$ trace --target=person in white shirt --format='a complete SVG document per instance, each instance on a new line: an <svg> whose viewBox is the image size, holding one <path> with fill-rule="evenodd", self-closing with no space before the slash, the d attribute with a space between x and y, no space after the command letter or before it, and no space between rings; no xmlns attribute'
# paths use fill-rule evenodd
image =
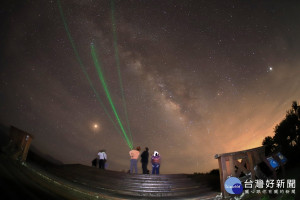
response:
<svg viewBox="0 0 300 200"><path fill-rule="evenodd" d="M105 169L105 163L107 159L107 154L106 156L105 150L100 150L98 154L99 158L99 168L101 169Z"/></svg>

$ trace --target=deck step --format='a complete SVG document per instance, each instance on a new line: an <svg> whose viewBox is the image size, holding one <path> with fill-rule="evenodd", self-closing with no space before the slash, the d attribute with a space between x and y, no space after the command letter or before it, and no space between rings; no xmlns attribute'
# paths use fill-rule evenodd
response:
<svg viewBox="0 0 300 200"><path fill-rule="evenodd" d="M160 175L144 174L130 174L106 170L101 170L97 168L77 164L74 165L50 166L46 168L47 172L55 176L66 180L74 184L80 185L94 191L96 191L114 196L131 199L140 198L165 198L170 199L196 197L212 192L210 187L208 187L206 183L197 183L185 174L164 174Z"/></svg>

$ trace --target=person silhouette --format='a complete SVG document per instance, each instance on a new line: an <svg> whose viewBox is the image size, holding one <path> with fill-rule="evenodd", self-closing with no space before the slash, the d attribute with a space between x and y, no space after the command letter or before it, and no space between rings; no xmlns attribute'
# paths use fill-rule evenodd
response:
<svg viewBox="0 0 300 200"><path fill-rule="evenodd" d="M135 173L138 173L137 164L137 160L139 156L140 152L140 148L139 146L135 149L137 150L131 150L129 153L131 159L130 160L130 173L133 173L133 168L135 169Z"/></svg>
<svg viewBox="0 0 300 200"><path fill-rule="evenodd" d="M100 150L98 154L99 158L99 168L101 169L105 169L105 163L107 159L107 153L106 155L105 150Z"/></svg>
<svg viewBox="0 0 300 200"><path fill-rule="evenodd" d="M149 154L149 149L147 146L141 155L141 159L143 174L147 174L148 173L147 164L148 166Z"/></svg>
<svg viewBox="0 0 300 200"><path fill-rule="evenodd" d="M158 151L154 151L154 153L152 157L151 156L152 170L152 174L159 174L159 170L161 161L160 153L159 155Z"/></svg>

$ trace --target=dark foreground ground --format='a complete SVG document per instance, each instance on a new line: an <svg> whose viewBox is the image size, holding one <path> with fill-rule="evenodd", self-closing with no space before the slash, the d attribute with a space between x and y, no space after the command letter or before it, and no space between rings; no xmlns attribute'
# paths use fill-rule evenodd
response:
<svg viewBox="0 0 300 200"><path fill-rule="evenodd" d="M75 164L73 165L64 165L60 162L52 158L45 159L45 156L29 151L27 162L22 164L18 161L11 158L0 150L0 199L8 200L21 199L52 199L56 200L63 199L208 199L217 199L216 196L220 194L220 186L218 170L214 170L210 173L204 174L196 174L188 175L184 174L152 176L154 175L132 175L120 172L109 171L105 171L92 167ZM279 195L275 196L269 195L247 195L242 198L243 200L270 199L275 199L288 200L299 199L300 189L299 185L300 181L300 163L296 158L295 162L288 162L286 169L285 179L296 179L296 195ZM0 146L4 146L6 138L1 136L0 141Z"/></svg>
<svg viewBox="0 0 300 200"><path fill-rule="evenodd" d="M97 168L80 165L58 165L52 164L36 155L31 154L30 158L27 162L22 164L1 152L0 157L0 199L92 199L213 199L219 192L214 190L207 182L197 182L193 180L185 174L167 175L161 175L157 176L137 174L139 175L132 175L120 172L107 171L103 171Z"/></svg>
<svg viewBox="0 0 300 200"><path fill-rule="evenodd" d="M154 199L213 199L219 193L219 189L215 189L215 185L208 181L197 181L185 174L167 175L141 175L143 174L134 175L118 172L105 170L105 171L92 167L77 164L71 165L65 165L51 157L42 154L32 147L28 154L26 163L22 163L11 158L6 152L4 147L8 142L8 136L9 128L0 124L0 199L8 200L23 199L28 199L32 200L39 199L52 199L56 200L63 199ZM218 175L215 183L219 186L218 177Z"/></svg>
<svg viewBox="0 0 300 200"><path fill-rule="evenodd" d="M69 165L64 165L58 162L54 163L48 161L32 152L29 154L28 161L22 164L18 161L12 159L7 155L0 151L0 199L10 200L19 199L111 199L208 199L214 199L220 192L219 174L215 171L205 174L196 174L188 175L184 174L164 175L155 176L151 175L133 175L120 172L108 171L104 171L97 168L77 164ZM298 186L300 182L300 161L286 166L286 173L285 177L278 177L288 179L296 179L296 195L267 195L259 194L245 195L242 200L271 199L275 199L288 200L299 199L300 189Z"/></svg>

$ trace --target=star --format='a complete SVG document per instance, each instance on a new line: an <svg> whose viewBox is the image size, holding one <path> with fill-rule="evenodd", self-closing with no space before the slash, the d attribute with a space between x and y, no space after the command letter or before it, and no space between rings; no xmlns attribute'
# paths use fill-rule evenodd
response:
<svg viewBox="0 0 300 200"><path fill-rule="evenodd" d="M269 72L273 71L273 67L269 66L267 72Z"/></svg>

